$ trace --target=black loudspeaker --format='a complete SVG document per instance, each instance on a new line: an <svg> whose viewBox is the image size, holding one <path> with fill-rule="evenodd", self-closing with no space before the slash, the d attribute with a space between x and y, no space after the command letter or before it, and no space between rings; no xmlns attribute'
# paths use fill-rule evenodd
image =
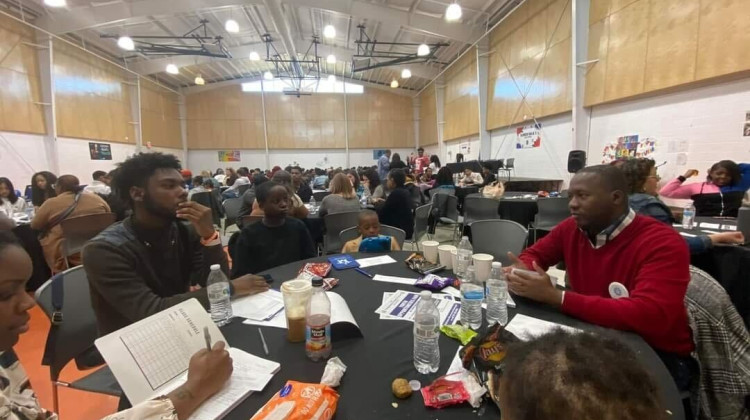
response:
<svg viewBox="0 0 750 420"><path fill-rule="evenodd" d="M576 173L580 170L584 168L586 164L586 152L581 150L573 150L569 152L568 161L568 173Z"/></svg>

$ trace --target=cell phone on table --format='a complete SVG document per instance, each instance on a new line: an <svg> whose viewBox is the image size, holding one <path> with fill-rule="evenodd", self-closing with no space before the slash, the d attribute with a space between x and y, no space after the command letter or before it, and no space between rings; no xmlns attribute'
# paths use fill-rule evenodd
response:
<svg viewBox="0 0 750 420"><path fill-rule="evenodd" d="M272 283L274 280L270 274L261 274L263 275L259 275L264 278L267 283Z"/></svg>

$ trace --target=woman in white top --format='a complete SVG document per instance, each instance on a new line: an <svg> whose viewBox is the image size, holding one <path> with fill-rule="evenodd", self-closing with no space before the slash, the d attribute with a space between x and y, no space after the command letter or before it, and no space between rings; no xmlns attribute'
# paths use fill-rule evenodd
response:
<svg viewBox="0 0 750 420"><path fill-rule="evenodd" d="M23 212L26 206L26 202L24 198L16 195L16 192L12 183L8 178L0 177L0 211L3 211L7 216L12 217L14 213Z"/></svg>
<svg viewBox="0 0 750 420"><path fill-rule="evenodd" d="M58 415L41 408L26 374L13 349L20 335L28 331L29 311L35 304L34 298L25 291L26 282L32 273L31 259L10 232L0 232L0 264L3 268L0 272L0 417L4 420L58 420ZM189 418L192 414L203 402L222 388L232 372L232 360L222 342L217 342L210 351L204 349L193 355L189 363L187 382L165 396L143 402L130 409L106 417L102 420L183 420Z"/></svg>

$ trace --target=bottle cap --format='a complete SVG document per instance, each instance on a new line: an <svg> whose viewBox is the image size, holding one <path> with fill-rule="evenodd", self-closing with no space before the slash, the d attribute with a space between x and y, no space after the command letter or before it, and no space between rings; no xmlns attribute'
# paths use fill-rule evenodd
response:
<svg viewBox="0 0 750 420"><path fill-rule="evenodd" d="M417 380L411 380L410 382L409 380L410 389L411 387L412 391L419 391L421 388L421 383Z"/></svg>
<svg viewBox="0 0 750 420"><path fill-rule="evenodd" d="M219 271L221 268L222 267L218 264L214 264L210 266L210 270L213 271Z"/></svg>
<svg viewBox="0 0 750 420"><path fill-rule="evenodd" d="M432 297L432 295L431 291L427 290L424 290L420 292L420 298L427 299L431 299Z"/></svg>
<svg viewBox="0 0 750 420"><path fill-rule="evenodd" d="M312 286L315 287L319 287L323 286L323 280L321 277L317 276L316 276L312 278Z"/></svg>
<svg viewBox="0 0 750 420"><path fill-rule="evenodd" d="M495 261L497 262L492 262L492 268L502 268L502 264L503 263Z"/></svg>

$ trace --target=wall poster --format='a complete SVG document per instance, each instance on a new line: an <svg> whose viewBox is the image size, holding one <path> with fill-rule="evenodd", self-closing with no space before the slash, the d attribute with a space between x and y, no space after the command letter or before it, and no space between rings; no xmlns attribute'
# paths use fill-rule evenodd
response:
<svg viewBox="0 0 750 420"><path fill-rule="evenodd" d="M652 138L639 139L639 134L618 137L616 141L610 143L605 145L602 154L602 164L606 164L616 160L635 158L652 158L655 150L656 140Z"/></svg>
<svg viewBox="0 0 750 420"><path fill-rule="evenodd" d="M541 145L541 123L535 123L535 124L517 127L516 130L517 137L516 144L516 149L533 148L539 148Z"/></svg>
<svg viewBox="0 0 750 420"><path fill-rule="evenodd" d="M104 143L99 143L89 142L89 146L90 156L91 160L112 160L112 155L111 148L110 144Z"/></svg>
<svg viewBox="0 0 750 420"><path fill-rule="evenodd" d="M219 150L218 153L218 158L220 162L241 162L241 154L240 150Z"/></svg>

